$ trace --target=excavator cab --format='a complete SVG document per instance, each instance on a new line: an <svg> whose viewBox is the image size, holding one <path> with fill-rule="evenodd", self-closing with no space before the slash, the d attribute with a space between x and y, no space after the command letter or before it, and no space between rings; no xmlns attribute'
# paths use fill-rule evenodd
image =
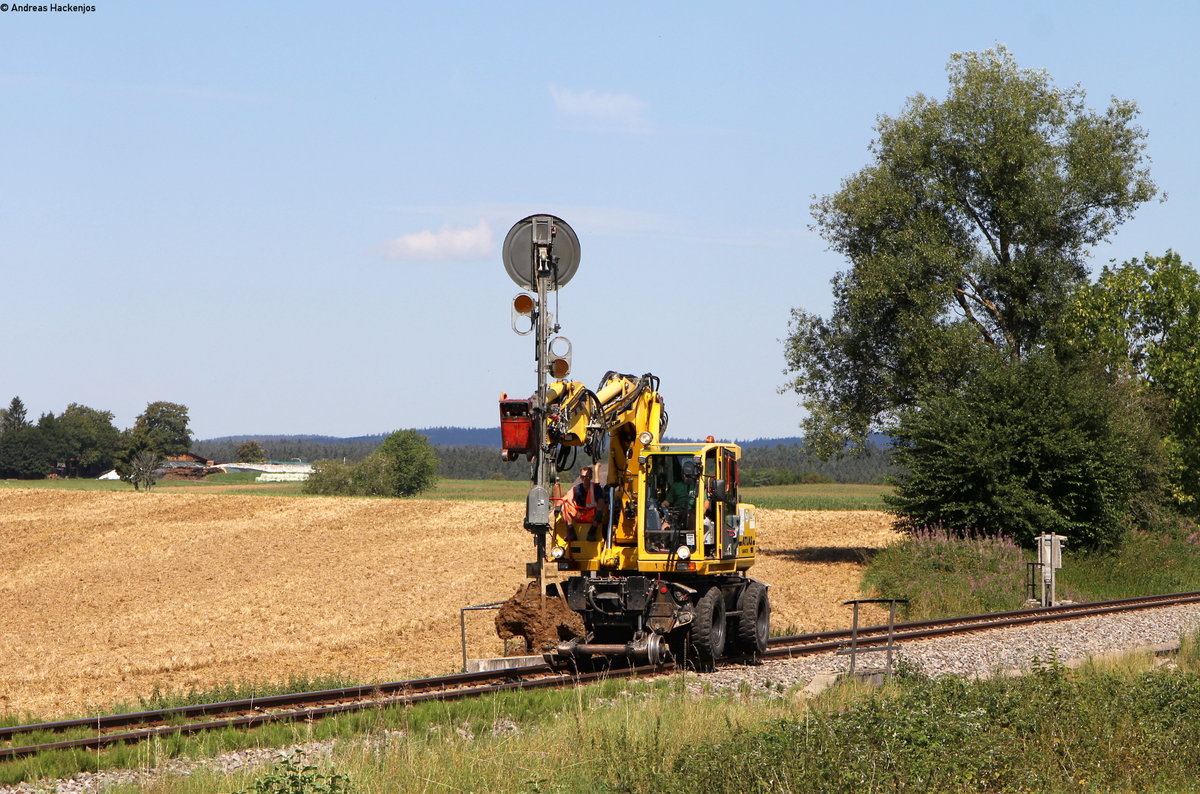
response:
<svg viewBox="0 0 1200 794"><path fill-rule="evenodd" d="M679 455L649 455L645 465L646 484L645 517L643 524L644 550L651 554L671 553L686 545L689 554L695 551L695 508L699 481L694 462Z"/></svg>

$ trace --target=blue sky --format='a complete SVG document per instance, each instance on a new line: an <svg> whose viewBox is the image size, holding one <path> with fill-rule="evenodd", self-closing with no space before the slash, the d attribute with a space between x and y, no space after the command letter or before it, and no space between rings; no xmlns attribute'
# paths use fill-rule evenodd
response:
<svg viewBox="0 0 1200 794"><path fill-rule="evenodd" d="M94 13L0 11L0 88L6 133L0 146L0 290L4 331L0 354L0 403L20 394L32 416L77 402L114 412L122 428L154 399L187 403L196 435L307 433L358 435L412 426L494 426L499 392L526 396L535 386L530 338L511 333L508 302L518 289L504 273L498 246L511 224L533 212L554 213L572 225L582 242L580 271L559 294L562 331L574 344L574 376L592 385L607 370L660 375L674 435L747 438L794 435L802 415L795 395L778 395L790 307L828 313L831 277L846 266L809 228L811 201L866 164L876 115L897 113L913 93L944 97L949 54L1006 44L1022 66L1047 68L1060 85L1082 84L1096 109L1114 96L1139 102L1155 179L1170 200L1148 204L1093 256L1096 265L1174 247L1187 261L1200 261L1197 13L1190 3L624 3L142 3L93 0Z"/></svg>

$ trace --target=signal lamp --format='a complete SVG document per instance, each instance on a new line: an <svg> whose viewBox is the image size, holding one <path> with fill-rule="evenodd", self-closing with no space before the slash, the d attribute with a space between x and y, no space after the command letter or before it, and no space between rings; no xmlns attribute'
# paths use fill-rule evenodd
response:
<svg viewBox="0 0 1200 794"><path fill-rule="evenodd" d="M559 560L563 557L565 552L563 547L559 546L555 546L551 551L551 555L550 555L553 560Z"/></svg>
<svg viewBox="0 0 1200 794"><path fill-rule="evenodd" d="M711 435L707 435L705 441L706 439L706 443L715 443L715 437Z"/></svg>
<svg viewBox="0 0 1200 794"><path fill-rule="evenodd" d="M519 314L524 315L528 315L532 313L536 305L536 301L533 296L526 293L518 293L513 300L513 309Z"/></svg>
<svg viewBox="0 0 1200 794"><path fill-rule="evenodd" d="M643 446L647 446L651 444L654 438L653 432L647 430L643 431L639 434L639 441Z"/></svg>
<svg viewBox="0 0 1200 794"><path fill-rule="evenodd" d="M546 370L554 379L563 379L570 373L572 356L572 344L568 338L560 336L548 340L547 349Z"/></svg>
<svg viewBox="0 0 1200 794"><path fill-rule="evenodd" d="M681 560L688 560L690 557L691 551L689 547L685 545L681 545L676 551L677 557Z"/></svg>
<svg viewBox="0 0 1200 794"><path fill-rule="evenodd" d="M556 379L562 379L569 375L570 369L570 365L568 361L564 359L558 358L550 361L548 365L549 374Z"/></svg>
<svg viewBox="0 0 1200 794"><path fill-rule="evenodd" d="M511 323L513 331L519 335L527 335L534 330L534 315L537 305L535 298L527 293L518 293L513 299L511 305Z"/></svg>

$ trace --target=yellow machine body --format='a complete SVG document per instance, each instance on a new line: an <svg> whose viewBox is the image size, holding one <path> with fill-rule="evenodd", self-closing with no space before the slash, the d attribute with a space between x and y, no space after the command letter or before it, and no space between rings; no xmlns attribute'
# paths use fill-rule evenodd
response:
<svg viewBox="0 0 1200 794"><path fill-rule="evenodd" d="M738 464L742 452L736 444L710 443L647 444L619 470L610 458L606 474L606 493L611 494L609 508L597 523L572 523L565 512L557 512L553 527L552 556L557 558L559 570L654 574L687 572L701 575L745 571L754 564L756 551L756 508L738 500ZM684 476L689 464L697 475L694 479ZM679 495L674 504L669 496L673 492Z"/></svg>
<svg viewBox="0 0 1200 794"><path fill-rule="evenodd" d="M654 375L638 377L609 372L594 392L578 382L561 380L547 386L541 433L532 428L534 399L501 401L506 458L533 457L532 439L540 436L557 468L583 449L604 475L591 501L601 504L591 521L583 522L572 495L573 483L553 489L548 558L568 577L548 586L548 595L560 596L584 621L587 636L561 642L553 655L579 660L608 655L625 655L653 663L669 656L685 658L690 651L702 666L710 666L731 647L750 654L765 650L770 610L766 585L745 575L757 555L755 507L739 500L740 446L709 439L701 443L664 443L666 414Z"/></svg>

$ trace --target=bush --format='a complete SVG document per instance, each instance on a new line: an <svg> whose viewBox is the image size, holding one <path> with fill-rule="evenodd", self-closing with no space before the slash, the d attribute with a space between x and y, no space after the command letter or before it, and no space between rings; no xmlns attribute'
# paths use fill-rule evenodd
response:
<svg viewBox="0 0 1200 794"><path fill-rule="evenodd" d="M899 439L895 459L903 469L895 494L884 499L907 527L940 525L955 531L979 530L1005 534L1028 548L1042 531L1067 535L1073 549L1113 547L1138 512L1137 495L1158 490L1162 470L1161 440L1136 388L1115 384L1098 371L1064 367L1046 354L1017 364L996 361L980 370L969 386L948 392L927 392L920 398L920 407L901 418L895 436Z"/></svg>
<svg viewBox="0 0 1200 794"><path fill-rule="evenodd" d="M297 751L286 757L269 773L256 781L251 788L242 790L239 794L349 794L354 791L349 778L342 774L331 770L321 771L315 765L304 763L303 752Z"/></svg>
<svg viewBox="0 0 1200 794"><path fill-rule="evenodd" d="M313 463L313 471L305 481L302 489L304 493L319 495L353 495L352 476L353 466L338 461L328 460L318 460Z"/></svg>
<svg viewBox="0 0 1200 794"><path fill-rule="evenodd" d="M358 463L348 464L327 460L316 461L303 489L305 493L323 495L346 495L399 497L412 496L430 489L436 481L437 460L426 438L412 430L394 432L385 439L379 449Z"/></svg>
<svg viewBox="0 0 1200 794"><path fill-rule="evenodd" d="M370 496L401 496L398 467L394 458L376 452L353 466L350 477L352 490L355 495Z"/></svg>
<svg viewBox="0 0 1200 794"><path fill-rule="evenodd" d="M379 456L391 459L394 470L390 481L394 496L411 496L430 489L436 483L437 460L432 447L426 437L413 430L395 431L387 437L372 457Z"/></svg>

